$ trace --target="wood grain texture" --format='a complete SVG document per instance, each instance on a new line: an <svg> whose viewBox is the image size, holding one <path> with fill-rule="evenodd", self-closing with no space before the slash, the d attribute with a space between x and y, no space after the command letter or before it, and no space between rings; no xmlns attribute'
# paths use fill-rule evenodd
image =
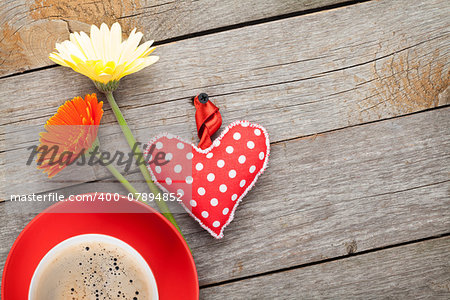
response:
<svg viewBox="0 0 450 300"><path fill-rule="evenodd" d="M239 119L245 119L262 124L268 129L272 143L419 111L449 103L449 83L450 23L448 2L436 1L402 1L368 2L352 6L243 28L177 42L159 47L156 53L161 56L160 62L123 80L116 97L137 139L144 143L156 134L165 131L196 141L194 109L189 98L200 92L208 92L221 109L224 125ZM65 171L52 181L46 179L36 170L24 164L30 154L27 148L37 142L37 133L25 135L20 129L28 125L38 130L66 99L94 91L94 87L88 79L66 68L58 67L0 80L0 101L9 104L0 107L1 129L5 134L0 151L4 150L4 174L8 174L8 186L15 194L20 189L23 193L40 192L88 181L106 178L110 174L103 168L83 168L83 176L77 178L73 169ZM119 127L112 127L116 120L106 104L106 110L101 131L101 139L105 149L126 149ZM27 174L28 185L23 186L23 174Z"/></svg>
<svg viewBox="0 0 450 300"><path fill-rule="evenodd" d="M375 252L317 265L231 283L201 290L201 299L344 299L450 299L450 237L437 239Z"/></svg>
<svg viewBox="0 0 450 300"><path fill-rule="evenodd" d="M272 145L269 167L239 207L234 220L225 231L225 237L219 241L214 239L185 213L175 215L192 250L198 271L200 283L204 285L318 261L376 248L447 233L450 228L450 158L449 119L450 107L430 111L326 133L311 137L279 142ZM4 260L14 239L32 216L31 206L8 202L1 205L0 223L7 229L0 231L1 259ZM71 187L57 191L66 195L102 191L126 193L117 182L100 182ZM140 173L128 176L139 190L145 188Z"/></svg>
<svg viewBox="0 0 450 300"><path fill-rule="evenodd" d="M222 27L325 6L342 2L346 0L322 0L318 1L300 0L271 0L265 1L253 0L241 1L203 0L199 1L189 0L176 1L160 0L111 0L103 1L81 0L4 0L0 6L0 75L6 75L38 67L47 66L53 64L47 57L49 52L53 50L56 41L62 41L68 38L70 32L83 31L89 32L90 24L100 25L103 21L109 25L117 21L120 22L126 32L130 32L135 27L145 33L145 39L149 40L154 39L158 41Z"/></svg>

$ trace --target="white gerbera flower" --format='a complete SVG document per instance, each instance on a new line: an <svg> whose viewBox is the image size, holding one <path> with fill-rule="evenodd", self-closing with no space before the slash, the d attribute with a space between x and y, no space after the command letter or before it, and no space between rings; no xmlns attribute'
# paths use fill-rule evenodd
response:
<svg viewBox="0 0 450 300"><path fill-rule="evenodd" d="M53 52L48 56L51 60L60 65L72 68L73 70L86 76L93 80L97 87L101 86L106 87L106 85L117 87L119 80L125 76L138 71L156 62L160 57L148 55L154 51L155 47L149 48L154 41L148 41L138 46L143 36L142 32L136 32L136 28L132 31L127 40L122 41L122 31L119 23L114 23L110 30L104 22L99 28L94 25L91 26L90 37L84 32L70 34L70 39L60 43L56 43L56 50L59 52Z"/></svg>

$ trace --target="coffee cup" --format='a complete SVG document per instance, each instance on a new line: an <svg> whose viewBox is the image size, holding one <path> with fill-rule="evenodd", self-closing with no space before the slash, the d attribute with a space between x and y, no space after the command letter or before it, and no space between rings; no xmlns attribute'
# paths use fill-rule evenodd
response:
<svg viewBox="0 0 450 300"><path fill-rule="evenodd" d="M118 238L101 234L83 234L66 239L55 246L41 259L32 277L29 289L29 300L68 299L125 299L144 300L149 299L158 300L158 292L155 278L149 266L143 257L131 246Z"/></svg>

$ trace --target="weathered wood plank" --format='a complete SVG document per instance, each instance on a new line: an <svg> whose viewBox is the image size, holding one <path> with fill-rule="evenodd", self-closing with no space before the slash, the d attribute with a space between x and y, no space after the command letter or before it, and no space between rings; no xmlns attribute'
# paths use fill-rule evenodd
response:
<svg viewBox="0 0 450 300"><path fill-rule="evenodd" d="M425 112L322 134L317 136L275 143L272 147L270 166L238 209L234 220L225 231L225 238L216 241L185 213L175 216L193 252L201 284L208 284L298 265L441 234L448 233L450 228L450 180L450 134L450 107ZM21 206L16 203L1 203L4 213L0 214L0 223L5 229L0 232L0 257L4 260L12 242L32 215L30 205ZM101 182L88 184L57 191L65 195L101 191L126 193L119 184ZM146 190L139 173L128 176L139 189Z"/></svg>
<svg viewBox="0 0 450 300"><path fill-rule="evenodd" d="M280 141L409 113L449 103L448 86L449 82L450 24L449 3L440 1L402 1L368 2L344 8L267 23L182 41L160 47L157 51L161 58L160 62L141 72L124 79L116 95L120 106L124 107L124 113L139 141L146 142L156 133L167 131L195 141L194 109L189 100L194 94L205 91L212 95L221 110L225 124L243 118L262 124L267 128L273 142ZM66 68L53 68L0 80L0 100L8 105L0 106L1 127L7 139L0 150L6 150L6 168L9 189L24 192L38 192L110 176L104 168L85 168L81 178L73 177L77 172L72 169L51 181L44 178L40 173L24 164L30 152L25 148L36 143L37 132L31 136L19 132L24 125L34 126L37 130L65 99L95 91L90 81ZM102 123L108 125L102 131L104 149L127 149L119 129L110 127L116 121L108 109ZM23 186L23 174L27 174L28 185ZM67 175L73 181L67 183Z"/></svg>
<svg viewBox="0 0 450 300"><path fill-rule="evenodd" d="M37 0L33 1L21 0L4 0L0 6L0 75L4 75L53 64L48 58L48 53L53 50L55 42L67 39L70 32L79 31L89 31L90 24L100 24L104 22L110 25L114 22L118 21L128 33L135 27L144 32L147 40L154 39L159 41L199 32L237 24L320 7L345 2L345 0L324 0L316 1L300 0L238 1L204 0L200 1L188 0L181 1L153 0L111 0L107 1L75 0L60 1L56 0Z"/></svg>
<svg viewBox="0 0 450 300"><path fill-rule="evenodd" d="M316 299L436 299L450 299L450 238L446 237L380 251L363 255L312 266L236 282L228 284L207 288L201 290L201 299Z"/></svg>

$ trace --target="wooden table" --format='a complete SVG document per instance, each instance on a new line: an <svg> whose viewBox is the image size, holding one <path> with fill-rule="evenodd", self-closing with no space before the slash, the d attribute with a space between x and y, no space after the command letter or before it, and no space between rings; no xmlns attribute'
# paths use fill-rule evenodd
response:
<svg viewBox="0 0 450 300"><path fill-rule="evenodd" d="M127 193L103 167L83 167L83 177L77 178L74 169L63 171L75 177L73 181L48 179L33 168L25 165L26 147L36 143L37 137L14 133L14 129L30 126L39 129L65 100L96 91L88 79L66 68L53 65L47 58L56 41L67 39L70 31L88 30L91 23L119 21L127 32L135 26L145 33L144 40L157 40L158 63L123 80L115 96L138 140L145 142L158 133L166 131L197 142L193 107L189 98L201 92L207 92L221 110L225 125L240 118L263 124L269 130L272 151L268 170L244 200L221 241L214 239L186 214L175 214L192 250L198 271L202 299L393 298L450 298L450 109L449 104L450 2L433 0L361 1L326 0L166 1L111 0L107 1L5 0L0 6L0 90L2 190L29 193L84 193L100 191ZM2 267L11 246L20 231L37 214L4 201L0 205L0 263ZM126 145L107 103L103 122L108 129L101 138L103 144L116 150ZM135 168L126 175L141 191L147 191L139 171ZM1 200L10 200L5 192Z"/></svg>

